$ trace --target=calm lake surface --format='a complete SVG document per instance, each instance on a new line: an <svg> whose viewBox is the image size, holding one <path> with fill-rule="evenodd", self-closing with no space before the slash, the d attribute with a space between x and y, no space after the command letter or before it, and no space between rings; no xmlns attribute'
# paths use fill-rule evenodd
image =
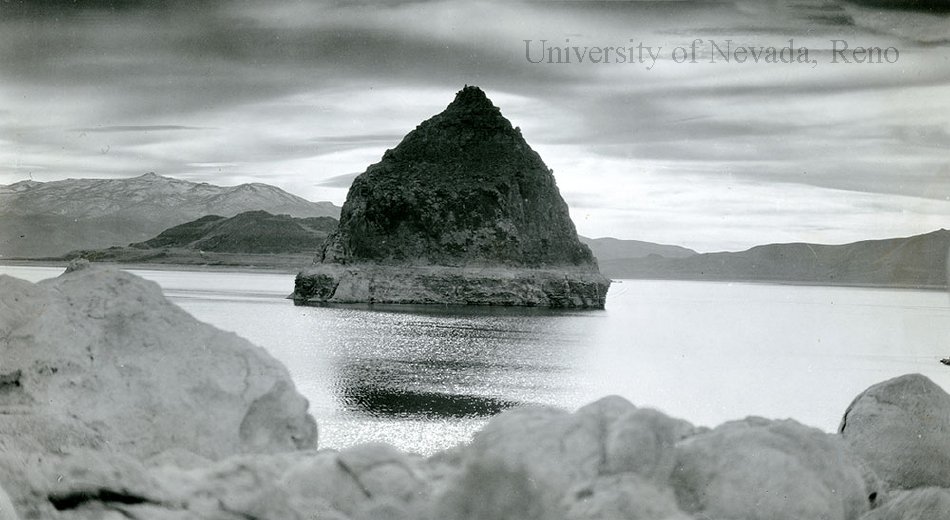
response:
<svg viewBox="0 0 950 520"><path fill-rule="evenodd" d="M309 399L320 428L320 446L338 448L372 440L382 441L425 454L465 441L496 411L515 404L548 404L572 409L609 394L622 395L638 406L651 407L706 427L750 415L793 419L833 432L845 408L857 394L871 384L905 373L920 372L950 391L950 368L937 362L950 354L950 296L945 292L879 289L665 281L624 281L611 286L605 311L591 311L423 306L357 306L297 307L284 298L293 290L293 275L262 272L207 272L160 270L131 270L160 284L168 298L202 321L236 333L265 348L288 367L299 389ZM58 275L61 268L0 266L0 272L33 281Z"/></svg>

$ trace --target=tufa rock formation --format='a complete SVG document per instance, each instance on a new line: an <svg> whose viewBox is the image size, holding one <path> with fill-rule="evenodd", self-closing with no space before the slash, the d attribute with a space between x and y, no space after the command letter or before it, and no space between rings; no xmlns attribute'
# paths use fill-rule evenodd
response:
<svg viewBox="0 0 950 520"><path fill-rule="evenodd" d="M857 454L863 456L892 489L911 489L932 486L950 488L950 395L929 379L919 374L908 374L875 385L867 389L854 400L845 413L838 431Z"/></svg>
<svg viewBox="0 0 950 520"><path fill-rule="evenodd" d="M588 248L581 244L548 167L478 87L464 87L444 112L422 123L394 149L386 151L382 160L355 179L348 194L339 229L327 240L321 257L322 262L353 263L368 261L390 265L499 265L527 267L596 265Z"/></svg>
<svg viewBox="0 0 950 520"><path fill-rule="evenodd" d="M800 424L793 420L776 421L750 416L744 420L728 422L710 431L687 439L677 445L677 462L670 481L676 493L677 502L683 510L699 518L762 519L790 518L799 519L854 519L875 505L880 488L877 478L865 468L861 460L851 453L841 438Z"/></svg>
<svg viewBox="0 0 950 520"><path fill-rule="evenodd" d="M65 452L75 448L118 450L144 459L177 448L214 460L240 453L280 452L315 447L317 436L315 420L307 413L308 403L295 389L286 368L258 346L198 321L165 299L157 285L125 272L77 263L62 276L35 284L0 274L0 451Z"/></svg>
<svg viewBox="0 0 950 520"><path fill-rule="evenodd" d="M551 171L478 87L466 86L443 112L422 123L397 146L353 181L342 211L339 228L329 236L314 266L299 274L294 297L300 303L331 301L344 302L439 303L603 307L609 281L600 274L590 249L579 241L565 202L561 198Z"/></svg>

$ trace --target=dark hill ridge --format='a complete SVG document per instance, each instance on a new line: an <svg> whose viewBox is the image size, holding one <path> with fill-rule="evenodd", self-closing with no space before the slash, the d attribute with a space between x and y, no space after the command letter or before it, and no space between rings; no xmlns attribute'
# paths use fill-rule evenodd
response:
<svg viewBox="0 0 950 520"><path fill-rule="evenodd" d="M317 252L328 235L339 223L332 217L297 218L286 215L274 215L264 211L248 211L229 218L211 215L167 229L152 239L122 247L115 246L105 249L72 251L60 259L70 260L81 257L91 261L130 264L164 264L218 266L243 266L287 270L293 270Z"/></svg>
<svg viewBox="0 0 950 520"><path fill-rule="evenodd" d="M212 215L165 230L153 239L129 246L143 249L184 248L204 251L259 254L297 253L318 251L326 237L337 227L338 221L330 217L295 218L288 215L273 215L264 211L250 211L228 218Z"/></svg>
<svg viewBox="0 0 950 520"><path fill-rule="evenodd" d="M552 173L524 139L478 87L465 86L443 112L423 122L391 150L354 180L342 209L339 228L327 240L314 265L298 275L294 298L297 303L343 302L438 303L603 307L609 281L600 274L590 249L580 241Z"/></svg>
<svg viewBox="0 0 950 520"><path fill-rule="evenodd" d="M855 285L921 287L946 287L948 252L950 248L950 231L942 229L930 233L903 238L863 241L841 245L828 245L801 243L762 245L740 252L724 252L700 254L684 258L664 258L656 255L643 258L602 262L606 273L616 278L754 281L794 282L827 285Z"/></svg>
<svg viewBox="0 0 950 520"><path fill-rule="evenodd" d="M586 266L595 270L596 263L588 247L581 243L548 167L477 86L464 87L446 110L422 123L376 163L354 180L342 210L339 230L327 241L321 261L327 263L370 262L399 265L441 265L445 266L494 265L534 267L559 266Z"/></svg>

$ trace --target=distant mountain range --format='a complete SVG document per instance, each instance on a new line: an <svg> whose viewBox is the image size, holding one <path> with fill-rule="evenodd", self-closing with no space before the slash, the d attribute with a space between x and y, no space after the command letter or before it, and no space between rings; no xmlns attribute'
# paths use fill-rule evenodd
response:
<svg viewBox="0 0 950 520"><path fill-rule="evenodd" d="M307 263L318 253L325 238L337 227L340 208L328 202L313 203L267 184L248 184L232 187L222 187L147 174L136 178L114 180L74 179L45 183L26 181L0 187L0 258L84 256L94 259L133 263L157 262L198 264L257 265L286 268ZM904 238L863 241L841 245L799 243L762 245L740 252L699 253L684 247L633 240L579 237L590 247L604 275L614 279L652 279L758 281L836 285L867 285L917 287L946 287L950 231L942 230Z"/></svg>
<svg viewBox="0 0 950 520"><path fill-rule="evenodd" d="M746 251L697 254L675 258L652 254L635 258L614 258L600 261L601 271L610 278L751 281L789 282L828 285L860 285L918 287L946 287L948 250L950 246L950 231L942 229L930 233L902 238L863 241L841 245L826 245L802 243L773 244L754 247Z"/></svg>
<svg viewBox="0 0 950 520"><path fill-rule="evenodd" d="M96 249L144 241L171 227L208 215L233 216L246 211L259 210L298 217L339 217L340 208L328 202L311 202L270 185L257 183L228 187L178 180L149 173L138 177L123 179L71 179L44 183L27 180L0 188L0 258L58 256L77 249Z"/></svg>

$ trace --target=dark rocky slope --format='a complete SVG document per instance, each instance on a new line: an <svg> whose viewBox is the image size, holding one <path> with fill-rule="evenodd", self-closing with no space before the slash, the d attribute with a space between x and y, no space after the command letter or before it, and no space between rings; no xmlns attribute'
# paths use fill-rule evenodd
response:
<svg viewBox="0 0 950 520"><path fill-rule="evenodd" d="M126 264L146 264L153 263L186 265L243 266L288 269L292 271L318 251L330 232L337 227L338 221L331 217L298 218L287 215L273 215L264 211L250 211L228 218L210 215L167 229L151 239L126 246L95 250L77 250L65 255L62 260L81 258L96 262L112 262Z"/></svg>
<svg viewBox="0 0 950 520"><path fill-rule="evenodd" d="M298 275L295 300L302 303L314 301L531 305L582 307L602 307L609 282L600 275L591 250L580 241L551 171L479 88L465 87L444 111L421 124L353 182L342 210L339 229L328 238L314 266Z"/></svg>
<svg viewBox="0 0 950 520"><path fill-rule="evenodd" d="M338 226L338 221L331 217L294 218L288 215L273 215L264 211L248 211L227 219L216 215L206 216L194 221L167 229L154 238L140 243L131 244L130 247L144 249L175 248L185 248L205 251L260 254L311 252L319 250L325 239Z"/></svg>

